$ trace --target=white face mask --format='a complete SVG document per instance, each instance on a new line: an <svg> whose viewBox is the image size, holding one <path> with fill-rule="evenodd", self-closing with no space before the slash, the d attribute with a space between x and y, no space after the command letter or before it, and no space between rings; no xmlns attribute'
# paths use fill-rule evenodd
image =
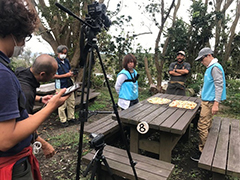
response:
<svg viewBox="0 0 240 180"><path fill-rule="evenodd" d="M20 53L21 55L24 50L24 46L14 46L14 53L13 51L12 57L16 57L20 55Z"/></svg>
<svg viewBox="0 0 240 180"><path fill-rule="evenodd" d="M12 57L16 57L20 55L23 51L24 49L24 45L22 46L17 46L17 44L13 36L12 37L13 39L15 44L14 49L14 53L13 51Z"/></svg>
<svg viewBox="0 0 240 180"><path fill-rule="evenodd" d="M60 59L65 59L67 55L65 54L61 54L59 55Z"/></svg>

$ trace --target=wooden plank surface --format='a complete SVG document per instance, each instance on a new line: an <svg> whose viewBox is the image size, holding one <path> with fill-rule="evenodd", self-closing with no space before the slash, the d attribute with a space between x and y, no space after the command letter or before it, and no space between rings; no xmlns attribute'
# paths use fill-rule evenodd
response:
<svg viewBox="0 0 240 180"><path fill-rule="evenodd" d="M192 120L195 116L196 115L201 104L201 100L199 98L191 97L187 100L192 101L193 101L197 103L197 105L195 109L191 110L186 110L185 112L172 127L171 130L172 133L180 134L184 134L186 131L186 130L191 122Z"/></svg>
<svg viewBox="0 0 240 180"><path fill-rule="evenodd" d="M200 106L200 102L199 98L193 97L164 94L159 93L151 97L158 97L167 98L173 100L189 100L194 101L197 103L197 107L193 110L182 109L180 108L169 107L169 104L160 105L156 104L151 104L147 102L147 100L142 101L126 110L120 112L119 115L122 121L128 124L135 125L142 121L147 121L151 129L162 130L160 131L171 132L177 134L183 134L185 133L188 126L191 122L192 119L194 118L197 111Z"/></svg>
<svg viewBox="0 0 240 180"><path fill-rule="evenodd" d="M51 83L49 83L40 85L40 87L36 89L37 96L38 95L42 95L51 94L55 92L55 82Z"/></svg>
<svg viewBox="0 0 240 180"><path fill-rule="evenodd" d="M139 179L151 180L164 179L168 179L172 172L174 167L172 164L161 161L144 156L133 153L131 153L133 160L137 162L137 165L135 166L137 174ZM129 159L125 150L124 150L110 146L106 146L104 149L103 154L106 158L109 165L113 172L117 174L130 179L134 179L132 169L129 163ZM93 156L94 151L93 151L82 158L84 159L82 160L91 159Z"/></svg>
<svg viewBox="0 0 240 180"><path fill-rule="evenodd" d="M208 170L211 170L216 146L217 145L218 135L220 128L221 124L221 120L218 118L217 118L213 120L212 126L208 135L207 142L206 140L205 146L203 150L202 154L198 163L198 167Z"/></svg>
<svg viewBox="0 0 240 180"><path fill-rule="evenodd" d="M227 156L228 146L229 138L230 124L230 120L228 119L224 119L226 120L222 121L221 126L219 133L219 135L215 152L215 155L213 160L212 171L222 174L225 174L225 171L227 163Z"/></svg>
<svg viewBox="0 0 240 180"><path fill-rule="evenodd" d="M231 122L231 130L229 146L228 159L227 170L227 174L236 177L240 177L240 132L239 128L240 128L239 122L240 122L239 120L233 119ZM225 120L224 118L223 120Z"/></svg>
<svg viewBox="0 0 240 180"><path fill-rule="evenodd" d="M118 129L118 122L112 119L112 115L107 115L107 116L95 121L94 122L89 124L85 126L84 131L84 132L89 134L92 133L97 133L97 134L101 133L105 135Z"/></svg>

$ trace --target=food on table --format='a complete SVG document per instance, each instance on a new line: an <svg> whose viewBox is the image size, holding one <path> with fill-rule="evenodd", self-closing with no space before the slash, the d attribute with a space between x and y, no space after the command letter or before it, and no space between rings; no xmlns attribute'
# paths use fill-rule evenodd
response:
<svg viewBox="0 0 240 180"><path fill-rule="evenodd" d="M153 97L146 100L149 101L147 102L154 104L166 104L172 101L170 99L157 97Z"/></svg>
<svg viewBox="0 0 240 180"><path fill-rule="evenodd" d="M188 101L178 100L174 100L168 105L171 107L175 107L189 109L194 109L197 105L198 104L192 101Z"/></svg>

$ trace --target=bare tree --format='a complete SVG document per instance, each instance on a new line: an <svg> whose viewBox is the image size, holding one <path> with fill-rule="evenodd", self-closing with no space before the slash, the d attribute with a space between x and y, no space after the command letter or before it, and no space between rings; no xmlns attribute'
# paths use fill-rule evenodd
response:
<svg viewBox="0 0 240 180"><path fill-rule="evenodd" d="M232 41L233 43L234 38L236 35L235 31L237 26L238 21L239 23L240 13L240 1L237 1L236 12L234 21L232 23L230 30L230 36L227 43L225 45L225 54L223 60L223 62L225 65L228 60L230 56Z"/></svg>
<svg viewBox="0 0 240 180"><path fill-rule="evenodd" d="M154 56L154 60L157 72L157 87L160 91L161 87L162 77L162 66L164 66L159 63L159 45L161 38L166 21L168 18L172 9L174 6L175 0L172 0L172 2L168 10L166 12L165 9L164 4L164 0L161 0L161 26L160 24L159 29L157 37L155 43Z"/></svg>

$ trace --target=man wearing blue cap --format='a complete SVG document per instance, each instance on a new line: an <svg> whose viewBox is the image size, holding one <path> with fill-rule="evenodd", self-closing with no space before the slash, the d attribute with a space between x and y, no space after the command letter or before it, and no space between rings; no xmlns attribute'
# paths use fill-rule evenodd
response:
<svg viewBox="0 0 240 180"><path fill-rule="evenodd" d="M211 127L213 116L214 115L219 111L219 103L224 100L226 99L226 87L225 74L222 66L218 63L218 59L213 57L213 52L210 48L206 47L202 49L201 49L199 53L197 58L194 60L202 62L201 63L207 68L204 75L204 81L201 94L201 100L202 98L200 117L198 121L199 139L199 144L198 148L199 150L196 155L190 158L195 161L198 161L205 144L208 134L208 132Z"/></svg>
<svg viewBox="0 0 240 180"><path fill-rule="evenodd" d="M169 67L170 80L167 87L166 94L183 95L185 96L185 83L188 75L191 69L190 63L184 62L185 58L185 52L183 51L179 51L177 54L176 62L172 62Z"/></svg>

